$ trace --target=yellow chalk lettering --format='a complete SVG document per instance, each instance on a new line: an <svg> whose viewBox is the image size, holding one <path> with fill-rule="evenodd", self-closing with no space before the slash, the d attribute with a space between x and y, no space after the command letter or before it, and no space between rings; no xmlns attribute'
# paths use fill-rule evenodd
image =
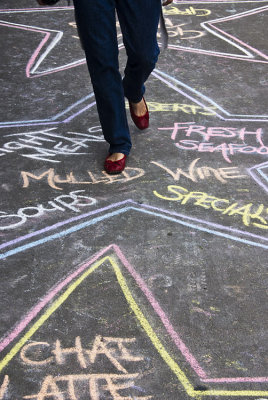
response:
<svg viewBox="0 0 268 400"><path fill-rule="evenodd" d="M258 208L256 212L255 212L250 215L251 219L259 219L262 224L262 225L266 225L267 223L266 219L260 215L264 210L264 206L262 203Z"/></svg>
<svg viewBox="0 0 268 400"><path fill-rule="evenodd" d="M233 215L237 214L242 215L242 219L244 224L247 226L249 226L250 222L250 210L251 212L252 203L250 203L236 209L232 209L228 214L229 215Z"/></svg>
<svg viewBox="0 0 268 400"><path fill-rule="evenodd" d="M263 224L253 223L252 225L262 229L268 229L268 224L264 225Z"/></svg>
<svg viewBox="0 0 268 400"><path fill-rule="evenodd" d="M184 104L180 104L178 105L179 110L180 110L187 114L196 114L196 107L197 107L199 106L191 105Z"/></svg>
<svg viewBox="0 0 268 400"><path fill-rule="evenodd" d="M185 204L189 201L187 200L193 199L197 199L201 198L202 199L207 196L207 194L203 192L190 192L186 195L184 195L184 199L182 200L181 204Z"/></svg>
<svg viewBox="0 0 268 400"><path fill-rule="evenodd" d="M238 203L234 203L232 204L223 211L222 214L226 214L233 209L238 205Z"/></svg>
<svg viewBox="0 0 268 400"><path fill-rule="evenodd" d="M230 202L229 200L225 199L217 199L211 202L211 204L212 208L217 211L221 211L220 212L224 211L224 208L220 208L215 205L218 203L225 203L229 204Z"/></svg>
<svg viewBox="0 0 268 400"><path fill-rule="evenodd" d="M211 11L207 9L195 9L192 7L190 7L190 9L194 14L192 15L201 16L207 16L211 14Z"/></svg>
<svg viewBox="0 0 268 400"><path fill-rule="evenodd" d="M205 107L201 110L203 111L199 111L199 114L203 115L212 116L210 115L215 115L216 113L217 112L212 110L217 110L217 108L215 107Z"/></svg>
<svg viewBox="0 0 268 400"><path fill-rule="evenodd" d="M207 195L208 194L204 194L206 195L197 200L197 201L193 204L198 205L207 209L211 208L212 206L211 204L213 200L217 199L216 197Z"/></svg>
<svg viewBox="0 0 268 400"><path fill-rule="evenodd" d="M169 192L177 194L177 197L166 197L158 193L157 191L153 191L154 195L160 198L165 200L176 201L181 200L184 196L183 194L177 191L177 190L181 190L188 193L188 190L183 188L184 187L174 185L170 185L169 184L168 189Z"/></svg>

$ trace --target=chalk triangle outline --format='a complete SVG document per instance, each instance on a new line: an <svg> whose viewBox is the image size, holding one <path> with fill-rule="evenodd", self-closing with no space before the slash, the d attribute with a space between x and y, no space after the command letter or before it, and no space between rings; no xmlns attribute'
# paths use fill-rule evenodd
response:
<svg viewBox="0 0 268 400"><path fill-rule="evenodd" d="M24 345L39 329L49 318L68 298L76 289L86 279L100 267L108 261L114 272L118 283L120 287L128 305L133 312L137 320L145 332L154 347L167 365L177 378L180 384L188 395L191 397L219 396L223 397L228 396L268 396L268 391L260 390L218 390L213 389L203 390L195 389L191 382L175 360L171 357L135 300L119 265L121 263L130 273L140 288L143 281L137 272L130 265L118 246L112 244L98 253L92 258L77 269L62 282L53 289L52 294L52 299L59 295L37 320L17 342L0 362L0 373L16 355L20 351ZM153 302L157 302L154 298ZM59 294L64 289L63 293Z"/></svg>

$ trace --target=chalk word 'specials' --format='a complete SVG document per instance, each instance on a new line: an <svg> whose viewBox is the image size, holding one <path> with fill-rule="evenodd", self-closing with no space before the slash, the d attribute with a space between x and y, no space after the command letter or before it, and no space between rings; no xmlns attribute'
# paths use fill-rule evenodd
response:
<svg viewBox="0 0 268 400"><path fill-rule="evenodd" d="M206 209L211 209L218 212L223 215L233 216L238 215L242 216L242 221L245 226L251 226L263 229L268 229L268 208L262 204L256 205L249 203L245 205L239 205L237 202L233 203L228 199L212 196L204 192L196 191L191 191L181 186L173 185L169 185L167 189L169 193L173 193L172 197L158 193L157 190L153 192L155 196L168 201L180 201L183 206L191 200L195 206L202 207Z"/></svg>

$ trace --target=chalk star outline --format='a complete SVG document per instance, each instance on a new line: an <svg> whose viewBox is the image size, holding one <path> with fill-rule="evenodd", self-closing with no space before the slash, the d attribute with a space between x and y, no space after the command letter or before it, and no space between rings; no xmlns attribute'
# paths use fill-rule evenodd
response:
<svg viewBox="0 0 268 400"><path fill-rule="evenodd" d="M256 14L268 10L268 6L263 6L257 8L237 13L231 16L226 16L200 23L200 26L206 31L226 42L230 45L237 49L246 55L239 55L235 53L217 52L219 51L205 50L191 47L176 45L169 45L168 47L171 49L182 51L195 53L223 58L227 58L257 63L268 63L268 56L253 47L248 45L237 38L218 28L215 25L229 20L242 18L246 16ZM196 5L200 2L196 1ZM259 59L255 58L259 55ZM180 4L187 4L186 2Z"/></svg>
<svg viewBox="0 0 268 400"><path fill-rule="evenodd" d="M192 392L191 390L191 395L197 395L197 394L202 396L205 395L203 396L209 395L205 392L201 392L197 391ZM263 391L259 392L255 392L251 395L257 396L262 395L267 395L266 392L262 392ZM234 395L230 393L235 393L231 391L226 395ZM253 242L249 243L251 244L256 245L259 245ZM242 241L238 238L237 238L233 240L235 240ZM260 247L264 247L262 244ZM213 393L214 395L216 395L214 391ZM221 236L221 235L219 232L218 234ZM224 395L222 394L217 394L220 395ZM238 395L241 395L241 391L240 394ZM212 393L208 394L211 395ZM245 232L242 233L245 234ZM234 394L237 395L239 394ZM257 236L256 234L255 236ZM266 246L265 248L267 248ZM22 249L21 251L23 251Z"/></svg>
<svg viewBox="0 0 268 400"><path fill-rule="evenodd" d="M161 71L156 69L153 75L158 79L173 89L191 100L195 103L212 112L211 106L215 107L219 112L212 111L219 119L227 121L253 121L268 122L268 115L250 115L232 114L224 109L213 100L177 79ZM97 103L87 101L93 96L93 92L89 94L66 108L61 112L53 116L43 119L8 122L4 122L0 123L0 128L43 125L47 125L67 123L77 116L86 111ZM44 39L40 43L36 51L32 56L29 61L26 68L26 75L30 73L31 68L37 76L60 71L68 68L72 68L85 63L85 59L69 64L66 67L51 69L47 72L37 73L36 70L49 53L62 38L62 32L50 30L46 30L42 28L32 27L31 29L39 30L43 33L47 33ZM239 18L253 13L257 13L267 9L267 6L264 6L241 13L236 14L230 17L224 17L202 23L201 24L205 29L209 30L214 34L228 41L224 36L217 33L217 29L212 25L233 18ZM0 10L0 13L35 12L42 12L74 9L71 7L50 7L45 9L39 8L35 9L9 10ZM49 32L55 32L54 43L50 45L44 53L39 56L39 53L47 40ZM169 49L173 49L194 52L200 50L179 46L169 45ZM244 48L243 51L247 54L241 59L267 63L268 61L252 60L253 55L249 51ZM83 104L83 107L67 118L62 118L68 113ZM204 50L204 54L211 55L223 56L222 53L208 52ZM28 28L19 24L12 24L17 27L27 29ZM119 43L119 49L123 49L123 44ZM232 43L236 48L241 46ZM212 28L206 28L209 24ZM4 22L0 21L0 26ZM4 23L10 25L10 23L6 22ZM37 64L34 66L35 60Z"/></svg>

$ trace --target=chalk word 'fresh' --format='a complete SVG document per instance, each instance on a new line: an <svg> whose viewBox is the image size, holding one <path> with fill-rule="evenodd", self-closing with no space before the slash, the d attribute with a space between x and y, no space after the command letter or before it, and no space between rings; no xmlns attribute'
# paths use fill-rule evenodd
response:
<svg viewBox="0 0 268 400"><path fill-rule="evenodd" d="M125 183L138 178L144 175L144 170L139 168L126 167L122 174L118 175L110 175L103 171L102 172L102 177L96 177L91 171L86 171L90 179L91 180L83 180L77 179L72 171L66 174L65 178L60 178L55 172L54 168L51 168L42 173L38 175L28 172L22 170L21 174L23 181L23 188L29 187L30 181L29 177L34 180L40 181L43 179L45 179L50 187L57 190L64 190L56 184L72 184L87 185L103 183L105 184L109 184L117 182Z"/></svg>
<svg viewBox="0 0 268 400"><path fill-rule="evenodd" d="M68 193L68 195L61 195L48 202L49 208L41 204L34 206L30 206L21 208L14 214L9 214L0 210L0 231L3 230L14 229L26 223L28 219L41 217L46 213L59 211L64 212L68 209L75 212L80 212L80 207L87 207L95 205L97 202L95 198L90 197L78 194L86 191L84 190L79 190Z"/></svg>
<svg viewBox="0 0 268 400"><path fill-rule="evenodd" d="M158 128L160 130L172 130L171 139L175 141L180 130L186 137L190 137L198 135L202 137L202 141L185 139L180 140L175 143L176 147L183 150L192 150L200 152L221 152L223 157L227 162L231 163L229 156L237 153L250 154L255 154L268 155L268 147L264 145L262 140L263 130L261 127L255 131L248 131L245 127L241 128L225 127L207 127L193 124L191 121L186 123L174 123L174 127ZM235 138L242 143L227 143L225 142L218 144L210 142L211 138L223 138L228 141L231 138ZM245 143L245 139L255 141L251 144Z"/></svg>
<svg viewBox="0 0 268 400"><path fill-rule="evenodd" d="M189 191L185 188L181 186L169 185L167 191L176 195L172 197L165 196L153 190L155 196L168 201L180 201L182 205L187 204L190 200L194 201L193 205L208 209L212 209L224 215L234 216L235 215L241 215L244 226L253 226L262 229L268 229L267 214L268 216L268 208L262 204L258 205L253 205L253 203L249 203L241 206L237 202L233 203L227 199L212 196L204 192L194 191Z"/></svg>

